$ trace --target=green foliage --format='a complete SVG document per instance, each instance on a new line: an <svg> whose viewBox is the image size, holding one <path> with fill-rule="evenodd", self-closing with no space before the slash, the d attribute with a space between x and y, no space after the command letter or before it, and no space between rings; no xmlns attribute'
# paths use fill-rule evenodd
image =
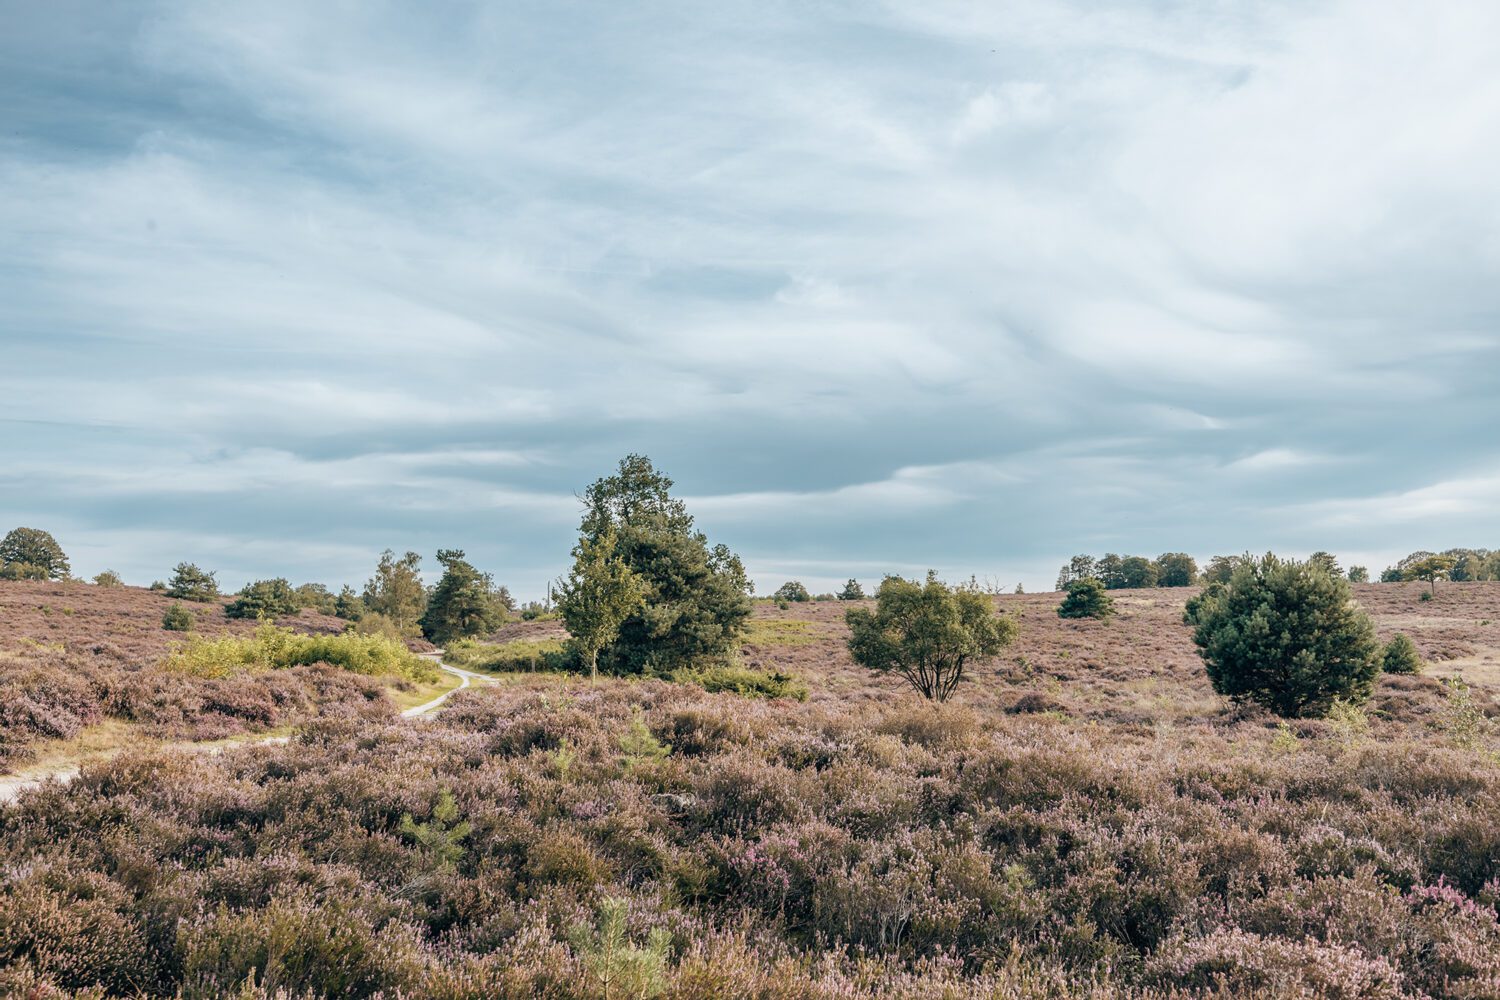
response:
<svg viewBox="0 0 1500 1000"><path fill-rule="evenodd" d="M1460 678L1450 678L1443 681L1447 695L1447 703L1440 725L1451 742L1460 749L1474 750L1482 748L1487 721L1482 710L1474 700L1469 685Z"/></svg>
<svg viewBox="0 0 1500 1000"><path fill-rule="evenodd" d="M667 989L667 965L670 954L671 935L662 928L652 928L644 945L639 946L631 942L627 926L629 903L623 898L606 897L599 903L595 926L577 924L570 933L570 943L604 1000L649 1000L662 994Z"/></svg>
<svg viewBox="0 0 1500 1000"><path fill-rule="evenodd" d="M1347 571L1347 577L1350 583L1369 583L1369 572L1367 567L1358 565L1351 565Z"/></svg>
<svg viewBox="0 0 1500 1000"><path fill-rule="evenodd" d="M192 637L183 645L169 653L165 663L168 669L199 677L223 678L254 669L279 669L322 662L362 675L399 677L422 683L431 683L440 677L439 669L429 661L413 654L402 643L383 636L347 632L336 635L305 636L265 623L251 636Z"/></svg>
<svg viewBox="0 0 1500 1000"><path fill-rule="evenodd" d="M1072 556L1070 561L1061 568L1055 588L1060 591L1066 590L1071 583L1079 580L1098 577L1099 572L1096 560L1092 556L1085 554Z"/></svg>
<svg viewBox="0 0 1500 1000"><path fill-rule="evenodd" d="M1382 668L1385 673L1398 674L1416 674L1422 672L1423 662L1413 641L1406 634L1398 634L1385 646L1382 658Z"/></svg>
<svg viewBox="0 0 1500 1000"><path fill-rule="evenodd" d="M1429 602L1433 600L1435 595L1433 591L1428 591L1419 593L1419 600L1422 602Z"/></svg>
<svg viewBox="0 0 1500 1000"><path fill-rule="evenodd" d="M444 659L453 665L468 669L495 672L550 672L575 670L579 663L576 654L561 640L550 639L546 640L515 640L503 643L484 643L471 640L456 640L445 649Z"/></svg>
<svg viewBox="0 0 1500 1000"><path fill-rule="evenodd" d="M812 597L806 586L799 581L788 581L775 591L773 598L779 601L793 602L794 603L811 601Z"/></svg>
<svg viewBox="0 0 1500 1000"><path fill-rule="evenodd" d="M1227 587L1203 602L1196 612L1197 625L1193 636L1216 692L1233 698L1257 702L1285 717L1325 715L1336 698L1357 705L1367 700L1380 667L1380 648L1368 616L1352 601L1347 581L1310 564L1267 556L1239 565Z"/></svg>
<svg viewBox="0 0 1500 1000"><path fill-rule="evenodd" d="M0 579L15 580L46 580L50 578L47 568L43 566L19 561L0 563Z"/></svg>
<svg viewBox="0 0 1500 1000"><path fill-rule="evenodd" d="M581 660L588 663L591 676L596 677L599 652L617 642L624 622L642 609L649 593L646 583L627 564L620 552L619 537L613 526L606 524L596 536L581 538L574 549L574 564L568 577L559 583L557 594L558 610L571 636Z"/></svg>
<svg viewBox="0 0 1500 1000"><path fill-rule="evenodd" d="M1329 552L1320 550L1309 556L1307 562L1312 565L1320 567L1331 576L1339 576L1344 575L1336 557Z"/></svg>
<svg viewBox="0 0 1500 1000"><path fill-rule="evenodd" d="M1114 614L1114 605L1102 582L1096 578L1090 577L1076 580L1068 584L1066 595L1057 610L1058 617L1076 619L1083 618L1106 619Z"/></svg>
<svg viewBox="0 0 1500 1000"><path fill-rule="evenodd" d="M383 552L374 575L366 584L363 593L363 603L367 611L383 615L392 621L403 634L414 634L418 621L426 609L427 595L420 576L421 555L409 551L398 560L391 549Z"/></svg>
<svg viewBox="0 0 1500 1000"><path fill-rule="evenodd" d="M167 590L167 586L165 582L158 580L152 582L149 586L148 590L155 592L163 592Z"/></svg>
<svg viewBox="0 0 1500 1000"><path fill-rule="evenodd" d="M107 569L93 577L93 582L95 586L106 588L115 588L123 586L123 580L115 571Z"/></svg>
<svg viewBox="0 0 1500 1000"><path fill-rule="evenodd" d="M1250 559L1249 554L1241 556L1220 555L1212 557L1202 573L1202 581L1206 586L1214 583L1225 584L1229 583L1235 570L1242 564Z"/></svg>
<svg viewBox="0 0 1500 1000"><path fill-rule="evenodd" d="M193 616L188 609L179 603L174 603L163 613L162 628L169 631L191 631L194 624Z"/></svg>
<svg viewBox="0 0 1500 1000"><path fill-rule="evenodd" d="M857 608L846 611L846 619L852 634L847 644L855 661L873 670L896 672L926 698L944 702L958 685L969 662L992 657L1013 640L1017 628L1010 618L995 615L989 597L969 588L950 589L930 571L924 584L894 576L885 578L878 590L876 610Z"/></svg>
<svg viewBox="0 0 1500 1000"><path fill-rule="evenodd" d="M411 813L402 814L398 831L422 847L435 867L441 870L454 868L463 857L464 849L462 843L472 832L472 824L462 820L454 797L450 789L445 787L440 790L438 801L433 808L430 821L417 823Z"/></svg>
<svg viewBox="0 0 1500 1000"><path fill-rule="evenodd" d="M463 550L440 550L436 556L445 569L430 597L420 623L423 634L431 641L439 645L445 645L455 640L491 633L505 621L505 610L496 597L494 581L490 575L481 573L465 559Z"/></svg>
<svg viewBox="0 0 1500 1000"><path fill-rule="evenodd" d="M808 687L794 676L776 671L757 670L738 665L713 665L697 670L680 671L672 678L680 682L697 684L710 693L727 692L747 697L770 698L790 698L802 702L808 695Z"/></svg>
<svg viewBox="0 0 1500 1000"><path fill-rule="evenodd" d="M315 610L321 614L332 615L337 614L337 599L325 584L318 583L305 583L295 588L293 592L294 598L297 608L307 608Z"/></svg>
<svg viewBox="0 0 1500 1000"><path fill-rule="evenodd" d="M1403 579L1403 572L1397 567L1388 567L1381 572L1380 579L1380 583L1388 583L1401 582Z"/></svg>
<svg viewBox="0 0 1500 1000"><path fill-rule="evenodd" d="M9 578L22 579L26 578L60 580L68 579L70 572L69 561L54 537L45 530L23 527L19 527L9 531L0 542L0 568L18 567Z"/></svg>
<svg viewBox="0 0 1500 1000"><path fill-rule="evenodd" d="M638 577L646 590L643 605L621 623L617 639L600 652L600 667L619 673L663 673L726 657L734 650L752 609L748 596L753 588L739 558L722 545L709 547L706 536L696 529L682 502L670 496L671 479L657 472L645 456L631 455L621 461L616 474L599 479L585 491L585 511L580 528L581 541L599 542L609 531L615 532L617 557Z"/></svg>
<svg viewBox="0 0 1500 1000"><path fill-rule="evenodd" d="M299 607L294 590L286 578L273 579L256 581L245 586L236 598L225 607L226 617L239 619L272 618L295 614Z"/></svg>
<svg viewBox="0 0 1500 1000"><path fill-rule="evenodd" d="M625 732L619 738L619 744L622 754L622 764L628 772L648 763L663 760L671 754L671 747L657 739L638 714L631 721Z"/></svg>
<svg viewBox="0 0 1500 1000"><path fill-rule="evenodd" d="M836 596L840 600L862 600L867 596L858 580L854 578L850 578Z"/></svg>
<svg viewBox="0 0 1500 1000"><path fill-rule="evenodd" d="M204 571L194 563L182 562L175 567L166 590L168 596L181 600L188 600L202 603L215 601L220 595L214 573Z"/></svg>
<svg viewBox="0 0 1500 1000"><path fill-rule="evenodd" d="M344 585L335 599L333 613L338 617L347 621L358 621L367 612L364 603L360 596L349 585Z"/></svg>
<svg viewBox="0 0 1500 1000"><path fill-rule="evenodd" d="M1120 589L1135 589L1157 587L1159 580L1159 571L1155 562L1142 556L1129 556L1122 561L1120 575Z"/></svg>
<svg viewBox="0 0 1500 1000"><path fill-rule="evenodd" d="M1156 561L1158 572L1157 585L1163 587L1181 587L1192 586L1198 580L1198 567L1193 557L1185 553L1163 553Z"/></svg>
<svg viewBox="0 0 1500 1000"><path fill-rule="evenodd" d="M1226 584L1216 581L1209 584L1200 592L1187 600L1185 604L1183 619L1184 624L1196 626L1199 622L1205 608L1210 606L1211 602L1222 595Z"/></svg>
<svg viewBox="0 0 1500 1000"><path fill-rule="evenodd" d="M1403 579L1429 582L1432 592L1434 592L1437 579L1446 579L1456 564L1456 558L1446 555L1429 555L1401 568Z"/></svg>

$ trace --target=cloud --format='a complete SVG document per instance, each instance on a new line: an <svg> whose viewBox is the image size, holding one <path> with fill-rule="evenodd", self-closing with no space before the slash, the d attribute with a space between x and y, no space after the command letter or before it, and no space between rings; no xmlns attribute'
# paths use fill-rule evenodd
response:
<svg viewBox="0 0 1500 1000"><path fill-rule="evenodd" d="M96 560L144 578L195 545L236 573L354 579L383 547L463 545L525 594L565 565L579 490L627 451L645 451L675 476L706 529L748 554L755 574L911 571L1017 575L1036 588L1071 551L1397 550L1479 538L1500 403L1500 196L1500 84L1489 70L1497 11L1475 0L1418 12L1393 0L1240 6L1048 2L716 7L712 16L658 3L553 9L469 1L421 11L399 5L228 4L162 0L145 7L47 4L0 38L0 271L0 519L58 525L83 572Z"/></svg>

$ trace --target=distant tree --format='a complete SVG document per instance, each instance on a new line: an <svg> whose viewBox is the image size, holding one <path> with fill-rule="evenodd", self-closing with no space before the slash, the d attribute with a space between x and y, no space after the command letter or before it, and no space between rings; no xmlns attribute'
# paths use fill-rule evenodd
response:
<svg viewBox="0 0 1500 1000"><path fill-rule="evenodd" d="M1393 566L1385 569L1381 572L1380 579L1380 583L1388 583L1401 582L1404 578L1402 570L1397 567Z"/></svg>
<svg viewBox="0 0 1500 1000"><path fill-rule="evenodd" d="M1411 579L1404 575L1407 570L1419 563L1435 555L1435 553L1425 550L1418 550L1407 555L1396 564L1396 568L1403 572L1403 579Z"/></svg>
<svg viewBox="0 0 1500 1000"><path fill-rule="evenodd" d="M192 615L181 603L174 603L163 613L162 628L169 631L191 631L194 623Z"/></svg>
<svg viewBox="0 0 1500 1000"><path fill-rule="evenodd" d="M167 590L167 586L165 582L158 580L150 584L148 589L154 592L163 592Z"/></svg>
<svg viewBox="0 0 1500 1000"><path fill-rule="evenodd" d="M392 621L404 634L414 631L427 606L427 594L420 575L421 558L419 554L409 551L399 559L388 549L383 552L374 575L366 584L363 593L363 603L368 611L380 614Z"/></svg>
<svg viewBox="0 0 1500 1000"><path fill-rule="evenodd" d="M1434 594L1437 579L1446 579L1457 561L1453 557L1445 555L1430 555L1403 568L1403 577L1407 580L1416 580L1428 582Z"/></svg>
<svg viewBox="0 0 1500 1000"><path fill-rule="evenodd" d="M672 480L655 469L647 457L632 454L621 461L615 474L598 480L586 490L579 538L597 542L607 530L615 531L617 553L647 589L644 604L621 624L618 639L600 652L600 668L625 673L667 673L705 661L727 658L736 646L752 610L749 596L754 590L740 559L724 545L710 546L681 501L671 496Z"/></svg>
<svg viewBox="0 0 1500 1000"><path fill-rule="evenodd" d="M294 590L286 578L274 578L252 582L245 586L235 598L225 608L226 617L240 619L253 619L263 617L270 619L295 614L299 607Z"/></svg>
<svg viewBox="0 0 1500 1000"><path fill-rule="evenodd" d="M1098 573L1096 559L1088 554L1080 554L1072 557L1061 569L1057 580L1056 589L1060 591L1066 590L1072 581L1096 577Z"/></svg>
<svg viewBox="0 0 1500 1000"><path fill-rule="evenodd" d="M295 588L294 595L298 608L307 608L315 610L322 614L332 615L336 614L337 599L325 584L318 583L305 583Z"/></svg>
<svg viewBox="0 0 1500 1000"><path fill-rule="evenodd" d="M1413 641L1406 634L1397 634L1384 648L1382 662L1384 672L1395 674L1416 674L1421 672L1423 664L1419 653Z"/></svg>
<svg viewBox="0 0 1500 1000"><path fill-rule="evenodd" d="M1067 594L1057 610L1058 617L1071 619L1084 618L1107 619L1114 613L1113 600L1108 594L1102 582L1095 578L1087 577L1072 581L1067 587Z"/></svg>
<svg viewBox="0 0 1500 1000"><path fill-rule="evenodd" d="M514 614L517 610L517 603L506 585L494 586L493 595L494 599L503 611L507 614Z"/></svg>
<svg viewBox="0 0 1500 1000"><path fill-rule="evenodd" d="M424 637L437 644L445 645L457 639L470 638L492 632L505 621L505 611L496 597L493 579L489 574L483 574L465 559L463 550L445 550L438 551L437 558L444 570L429 599L420 623Z"/></svg>
<svg viewBox="0 0 1500 1000"><path fill-rule="evenodd" d="M799 581L787 581L773 595L774 600L792 602L806 602L811 600L811 596L807 588Z"/></svg>
<svg viewBox="0 0 1500 1000"><path fill-rule="evenodd" d="M7 577L21 579L25 578L63 580L70 576L69 561L54 537L45 530L18 526L0 539L0 568L10 569Z"/></svg>
<svg viewBox="0 0 1500 1000"><path fill-rule="evenodd" d="M1455 582L1474 581L1487 579L1486 569L1490 553L1484 549L1453 548L1440 553L1454 559L1454 567L1449 571L1448 579Z"/></svg>
<svg viewBox="0 0 1500 1000"><path fill-rule="evenodd" d="M1314 566L1269 555L1238 566L1229 584L1197 610L1194 637L1216 692L1235 699L1254 701L1285 717L1325 715L1335 699L1357 703L1367 700L1380 667L1381 649L1368 616L1352 601L1348 582Z"/></svg>
<svg viewBox="0 0 1500 1000"><path fill-rule="evenodd" d="M1243 562L1247 560L1247 556L1218 555L1211 558L1202 575L1202 581L1205 585L1213 583L1227 584L1231 579L1236 568Z"/></svg>
<svg viewBox="0 0 1500 1000"><path fill-rule="evenodd" d="M335 599L334 613L338 618L348 621L358 621L366 611L362 598L348 585L344 585Z"/></svg>
<svg viewBox="0 0 1500 1000"><path fill-rule="evenodd" d="M1019 595L1025 594L1026 592L1023 584L1018 582L1015 586L1013 593Z"/></svg>
<svg viewBox="0 0 1500 1000"><path fill-rule="evenodd" d="M1127 585L1123 559L1116 553L1107 553L1095 566L1096 574L1108 590L1124 589Z"/></svg>
<svg viewBox="0 0 1500 1000"><path fill-rule="evenodd" d="M1347 577L1350 583L1369 583L1369 572L1366 566L1352 565L1347 569Z"/></svg>
<svg viewBox="0 0 1500 1000"><path fill-rule="evenodd" d="M865 599L865 593L861 585L857 579L850 578L839 593L837 594L838 600L861 600Z"/></svg>
<svg viewBox="0 0 1500 1000"><path fill-rule="evenodd" d="M115 571L107 569L93 577L93 582L95 586L106 588L113 588L123 586L123 580Z"/></svg>
<svg viewBox="0 0 1500 1000"><path fill-rule="evenodd" d="M574 565L568 577L560 582L557 591L558 610L582 659L589 663L591 680L597 678L599 652L617 641L622 624L643 607L648 594L648 587L628 566L618 551L618 535L608 526L593 538L581 538L574 550Z"/></svg>
<svg viewBox="0 0 1500 1000"><path fill-rule="evenodd" d="M990 597L970 589L951 589L930 571L924 584L894 576L885 578L876 594L876 609L852 608L845 613L851 636L847 643L855 661L873 670L896 672L924 697L945 702L957 686L969 662L991 658L1014 639L1017 627L1010 618L995 615Z"/></svg>
<svg viewBox="0 0 1500 1000"><path fill-rule="evenodd" d="M1344 576L1343 572L1336 557L1329 552L1320 550L1309 556L1307 562L1312 565L1320 567L1331 576Z"/></svg>
<svg viewBox="0 0 1500 1000"><path fill-rule="evenodd" d="M166 590L167 595L176 599L193 601L202 603L216 600L220 595L214 572L206 572L195 564L181 561L175 568Z"/></svg>
<svg viewBox="0 0 1500 1000"><path fill-rule="evenodd" d="M1157 586L1159 576L1158 567L1154 561L1141 556L1131 556L1124 559L1121 566L1122 588L1129 589L1151 588Z"/></svg>
<svg viewBox="0 0 1500 1000"><path fill-rule="evenodd" d="M1157 585L1161 587L1181 587L1192 586L1198 579L1198 568L1195 560L1191 555L1180 553L1164 553L1156 561L1158 574Z"/></svg>

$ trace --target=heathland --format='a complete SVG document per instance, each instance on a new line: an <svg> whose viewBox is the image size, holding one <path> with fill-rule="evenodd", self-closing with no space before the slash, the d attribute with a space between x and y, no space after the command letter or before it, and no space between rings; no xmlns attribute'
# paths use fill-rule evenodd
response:
<svg viewBox="0 0 1500 1000"><path fill-rule="evenodd" d="M342 635L346 622L307 610L267 624L225 617L223 601L194 605L196 640L161 628L172 600L142 588L0 580L0 772L84 762L78 777L31 787L0 808L0 993L7 996L488 998L493 997L1500 997L1500 741L1500 582L1354 584L1382 642L1409 635L1423 663L1419 673L1381 673L1368 700L1310 718L1285 718L1214 693L1183 611L1197 587L1112 590L1112 617L1060 619L1061 593L986 596L1015 627L1010 645L973 665L945 704L924 701L897 674L873 672L850 658L846 612L874 601L756 601L735 653L714 671L599 676L560 669L566 634L557 620L511 622L452 648L453 661L490 674L426 718L403 721L398 710L446 686L399 650L305 646Z"/></svg>

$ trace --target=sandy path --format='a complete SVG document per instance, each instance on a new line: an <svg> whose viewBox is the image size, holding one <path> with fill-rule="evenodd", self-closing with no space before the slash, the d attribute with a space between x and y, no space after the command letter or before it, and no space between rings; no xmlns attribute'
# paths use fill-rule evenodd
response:
<svg viewBox="0 0 1500 1000"><path fill-rule="evenodd" d="M79 775L78 766L70 766L26 771L11 775L0 775L0 805L14 801L22 792L54 780L65 785ZM406 718L415 718L429 715L437 710L455 693L469 687L475 683L486 683L486 678L482 675L448 665L442 662L443 650L418 655L436 662L442 670L460 678L461 684L428 702L402 711L401 715ZM206 744L171 744L172 749L193 750L209 754L218 754L229 748L251 745L275 745L289 742L290 736L280 735Z"/></svg>

